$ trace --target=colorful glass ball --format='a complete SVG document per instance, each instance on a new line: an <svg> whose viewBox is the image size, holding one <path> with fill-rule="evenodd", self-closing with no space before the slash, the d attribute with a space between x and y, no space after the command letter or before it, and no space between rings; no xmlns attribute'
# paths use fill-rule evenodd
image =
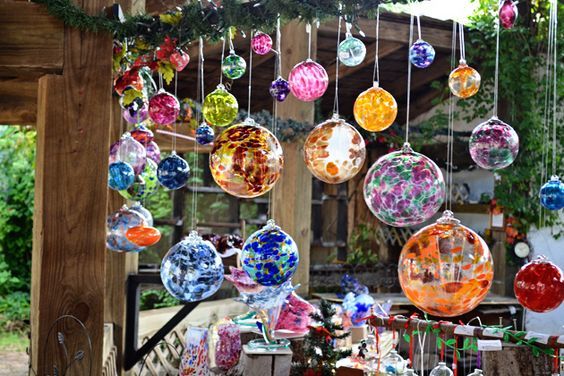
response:
<svg viewBox="0 0 564 376"><path fill-rule="evenodd" d="M318 179L330 184L338 184L347 181L353 177L359 172L363 165L365 160L366 154L365 142L360 134L354 127L338 117L326 121L316 126L309 134L304 144L304 160L307 167L312 174Z"/></svg>
<svg viewBox="0 0 564 376"><path fill-rule="evenodd" d="M391 226L400 227L412 226L423 222L432 217L439 209L444 200L445 194L445 185L442 173L436 164L429 158L412 150L409 146L405 145L402 150L393 152L383 156L376 161L368 171L364 183L364 198L371 212L381 221Z"/></svg>
<svg viewBox="0 0 564 376"><path fill-rule="evenodd" d="M283 102L291 91L289 82L283 78L279 76L276 80L272 81L269 91L272 97L279 102Z"/></svg>
<svg viewBox="0 0 564 376"><path fill-rule="evenodd" d="M254 52L259 55L264 55L270 52L272 49L273 42L271 37L267 34L262 32L258 32L251 38L251 47Z"/></svg>
<svg viewBox="0 0 564 376"><path fill-rule="evenodd" d="M145 146L147 158L153 160L156 164L160 163L161 159L161 156L160 149L157 143L153 141L151 141Z"/></svg>
<svg viewBox="0 0 564 376"><path fill-rule="evenodd" d="M146 162L146 151L143 145L133 138L130 133L126 133L118 141L111 145L109 161L110 164L118 161L122 161L128 163L133 167L135 174L139 174L144 169Z"/></svg>
<svg viewBox="0 0 564 376"><path fill-rule="evenodd" d="M549 210L559 210L564 208L564 183L556 176L552 176L550 180L541 187L539 197L540 195L540 201L542 206Z"/></svg>
<svg viewBox="0 0 564 376"><path fill-rule="evenodd" d="M184 51L181 49L177 49L177 50L173 52L170 56L170 62L174 69L179 72L183 70L188 64L190 60L189 54Z"/></svg>
<svg viewBox="0 0 564 376"><path fill-rule="evenodd" d="M307 102L313 101L319 98L324 94L328 87L329 79L326 70L319 64L310 59L308 59L293 67L289 75L290 88L293 95L299 100Z"/></svg>
<svg viewBox="0 0 564 376"><path fill-rule="evenodd" d="M179 300L191 302L203 300L213 295L220 287L224 278L223 262L212 244L208 241L204 241L196 232L192 232L188 237L172 247L164 257L162 261L160 275L164 286L171 295Z"/></svg>
<svg viewBox="0 0 564 376"><path fill-rule="evenodd" d="M409 53L409 57L410 61L415 67L420 68L426 68L430 66L433 62L436 54L434 49L432 45L427 42L423 40L419 39L410 47Z"/></svg>
<svg viewBox="0 0 564 376"><path fill-rule="evenodd" d="M237 116L238 110L239 108L237 100L232 94L227 91L223 85L218 85L216 89L205 97L202 109L203 116L207 122L215 126L223 127L232 123Z"/></svg>
<svg viewBox="0 0 564 376"><path fill-rule="evenodd" d="M145 121L148 117L148 106L147 102L143 102L143 105L137 109L137 106L130 106L122 110L122 115L125 121L131 124L137 124Z"/></svg>
<svg viewBox="0 0 564 376"><path fill-rule="evenodd" d="M150 159L148 159L141 174L136 175L134 183L130 187L125 190L120 190L119 192L121 196L127 199L135 201L140 201L145 199L155 193L158 189L157 170L157 163Z"/></svg>
<svg viewBox="0 0 564 376"><path fill-rule="evenodd" d="M166 125L173 124L176 120L180 111L180 104L177 98L173 95L162 90L149 100L149 115L152 121L158 125Z"/></svg>
<svg viewBox="0 0 564 376"><path fill-rule="evenodd" d="M106 237L106 245L108 249L118 252L139 252L145 248L137 245L131 242L126 238L125 234L127 230L133 227L147 225L145 218L138 212L127 208L125 205L121 209L107 217L106 228L107 232Z"/></svg>
<svg viewBox="0 0 564 376"><path fill-rule="evenodd" d="M450 73L448 83L452 94L460 98L465 99L471 97L477 93L480 87L481 79L481 75L473 68L468 66L464 61L459 66Z"/></svg>
<svg viewBox="0 0 564 376"><path fill-rule="evenodd" d="M406 296L416 307L429 314L441 317L452 317L461 315L474 309L486 296L491 286L493 278L493 260L487 244L476 232L460 224L450 211L446 211L434 224L425 227L413 235L403 247L398 264L398 271L401 288Z"/></svg>
<svg viewBox="0 0 564 376"><path fill-rule="evenodd" d="M243 198L251 198L259 196L267 192L272 188L279 178L284 164L284 160L281 145L275 136L264 127L248 122L244 122L232 126L224 131L215 139L209 162L211 173L215 181L223 190L232 195Z"/></svg>
<svg viewBox="0 0 564 376"><path fill-rule="evenodd" d="M294 274L297 269L299 261L299 254L297 246L292 237L275 224L273 220L269 220L266 226L252 234L244 243L241 255L241 261L243 270L256 282L264 286L277 286L289 280Z"/></svg>
<svg viewBox="0 0 564 376"><path fill-rule="evenodd" d="M363 92L359 95L355 101L353 111L356 122L363 128L368 131L373 132L383 131L392 125L396 118L398 110L395 98L389 92L379 87L376 82L374 86Z"/></svg>
<svg viewBox="0 0 564 376"><path fill-rule="evenodd" d="M144 125L142 124L133 129L130 133L133 138L134 139L146 147L147 146L149 142L153 141L154 137L154 135L152 131Z"/></svg>
<svg viewBox="0 0 564 376"><path fill-rule="evenodd" d="M355 37L350 34L347 34L346 38L339 44L338 49L338 57L340 62L345 65L350 67L359 65L365 59L366 53L366 48L363 42L359 39Z"/></svg>
<svg viewBox="0 0 564 376"><path fill-rule="evenodd" d="M471 134L469 141L469 146L470 154L474 162L482 168L491 170L496 169L502 169L512 164L518 154L519 148L519 137L513 128L496 117L492 118L476 127Z"/></svg>
<svg viewBox="0 0 564 376"><path fill-rule="evenodd" d="M157 177L160 184L165 187L171 190L179 189L185 186L190 176L190 171L189 164L182 158L173 152L170 156L164 159L159 163L157 171Z"/></svg>
<svg viewBox="0 0 564 376"><path fill-rule="evenodd" d="M196 130L196 141L201 145L206 145L214 141L214 131L212 127L205 123L201 123Z"/></svg>
<svg viewBox="0 0 564 376"><path fill-rule="evenodd" d="M135 178L135 174L132 166L128 163L121 161L117 161L109 165L108 178L108 185L111 189L116 190L121 190L129 188L134 182Z"/></svg>
<svg viewBox="0 0 564 376"><path fill-rule="evenodd" d="M160 240L161 236L160 231L156 228L149 226L136 226L128 229L125 234L127 239L131 242L139 246L144 247L151 246L155 244Z"/></svg>
<svg viewBox="0 0 564 376"><path fill-rule="evenodd" d="M507 29L511 29L514 25L518 16L518 10L516 2L509 0L504 0L499 10L499 18L500 24L503 28Z"/></svg>
<svg viewBox="0 0 564 376"><path fill-rule="evenodd" d="M228 56L224 58L221 67L223 75L229 79L239 79L245 74L247 65L245 60L241 56L237 55L232 51Z"/></svg>
<svg viewBox="0 0 564 376"><path fill-rule="evenodd" d="M562 270L556 265L541 256L523 266L515 276L514 285L514 289L515 295L520 304L529 310L540 313L551 311L559 307L564 299L564 276Z"/></svg>

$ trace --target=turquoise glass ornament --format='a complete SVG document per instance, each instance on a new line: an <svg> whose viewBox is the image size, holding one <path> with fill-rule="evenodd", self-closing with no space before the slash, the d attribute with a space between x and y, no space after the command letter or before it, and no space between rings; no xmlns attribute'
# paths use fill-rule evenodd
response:
<svg viewBox="0 0 564 376"><path fill-rule="evenodd" d="M247 65L245 60L240 56L236 55L234 51L230 51L230 54L226 57L224 59L221 66L222 72L224 76L230 79L238 79L242 77L245 73Z"/></svg>
<svg viewBox="0 0 564 376"><path fill-rule="evenodd" d="M560 180L558 176L552 176L550 180L545 184L541 188L539 193L541 205L549 210L559 210L564 208L564 183Z"/></svg>
<svg viewBox="0 0 564 376"><path fill-rule="evenodd" d="M338 49L338 53L339 61L343 64L351 67L359 65L364 59L366 55L366 48L363 42L357 38L351 35L351 33L347 33L345 39L339 45Z"/></svg>
<svg viewBox="0 0 564 376"><path fill-rule="evenodd" d="M185 186L190 176L190 171L189 164L184 159L180 157L173 151L170 156L164 159L159 163L157 171L157 177L160 184L165 187L171 190L179 189Z"/></svg>
<svg viewBox="0 0 564 376"><path fill-rule="evenodd" d="M134 182L135 178L135 174L132 166L128 163L121 161L117 161L109 165L108 178L108 185L111 189L116 190L123 190L129 188Z"/></svg>

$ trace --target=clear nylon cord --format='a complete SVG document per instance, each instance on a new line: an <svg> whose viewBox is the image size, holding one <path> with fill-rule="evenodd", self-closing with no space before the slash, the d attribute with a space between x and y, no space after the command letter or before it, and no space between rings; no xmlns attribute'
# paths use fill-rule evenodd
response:
<svg viewBox="0 0 564 376"><path fill-rule="evenodd" d="M252 41L254 33L254 31L251 31L250 35L250 39L249 60L249 69L248 90L248 96L247 113L247 117L250 118L251 116L251 106L252 84L252 78L253 60L253 56Z"/></svg>
<svg viewBox="0 0 564 376"><path fill-rule="evenodd" d="M275 64L275 79L281 76L281 57L282 53L281 46L281 26L280 17L278 14L276 33L276 44L277 56ZM277 138L278 111L278 101L273 97L272 129L273 135ZM276 184L272 189L269 194L268 201L268 217L273 219L275 207L275 202L273 199L276 189Z"/></svg>
<svg viewBox="0 0 564 376"><path fill-rule="evenodd" d="M375 57L373 75L373 82L378 82L378 85L380 80L379 63L379 31L380 15L380 11L379 4L377 8L376 21L376 30L375 34L376 38L375 45L376 49L375 50Z"/></svg>
<svg viewBox="0 0 564 376"><path fill-rule="evenodd" d="M494 86L494 93L493 116L496 117L498 116L498 101L499 79L499 66L500 44L500 24L499 17L496 17L496 52L495 63ZM501 1L500 6L501 8ZM499 8L498 13L499 15Z"/></svg>
<svg viewBox="0 0 564 376"><path fill-rule="evenodd" d="M410 108L411 86L411 74L412 70L411 67L412 65L409 59L409 51L408 53L408 71L407 94L406 117L406 124L405 143L408 144L409 142L409 135L410 113ZM413 30L414 16L411 14L410 21L409 47L413 44Z"/></svg>
<svg viewBox="0 0 564 376"><path fill-rule="evenodd" d="M416 19L417 19L418 36L418 40L422 40L421 27L420 19L420 15L417 15Z"/></svg>
<svg viewBox="0 0 564 376"><path fill-rule="evenodd" d="M198 201L196 184L198 176L197 164L199 153L199 143L195 141L195 151L193 161L193 167L192 202L192 211L191 226L193 230L197 230L196 229L197 199ZM204 57L203 38L200 37L199 42L198 76L198 88L197 86L198 92L199 102L203 104L205 90L204 83ZM197 121L199 125L203 119L201 116L201 111L197 111Z"/></svg>
<svg viewBox="0 0 564 376"><path fill-rule="evenodd" d="M446 181L447 195L445 204L445 208L452 211L452 182L453 160L453 138L454 118L454 97L451 92L449 95L448 119L447 136L447 146L446 169ZM457 28L457 23L453 21L451 50L451 70L454 69L456 62L456 50Z"/></svg>
<svg viewBox="0 0 564 376"><path fill-rule="evenodd" d="M225 36L221 39L223 39L222 44L222 52L221 57L220 64L224 64L223 63L225 56L225 44L226 46L225 39L226 38ZM219 74L220 75L219 82L220 85L224 84L223 83L223 73L221 68Z"/></svg>
<svg viewBox="0 0 564 376"><path fill-rule="evenodd" d="M334 99L333 114L338 116L339 112L339 101L338 97L339 79L339 55L338 51L340 43L341 32L342 20L342 16L343 15L339 14L338 18L338 22L337 45L336 62L335 69L335 95Z"/></svg>
<svg viewBox="0 0 564 376"><path fill-rule="evenodd" d="M312 26L309 22L306 26L306 32L308 35L308 60L311 59L311 55L312 39Z"/></svg>

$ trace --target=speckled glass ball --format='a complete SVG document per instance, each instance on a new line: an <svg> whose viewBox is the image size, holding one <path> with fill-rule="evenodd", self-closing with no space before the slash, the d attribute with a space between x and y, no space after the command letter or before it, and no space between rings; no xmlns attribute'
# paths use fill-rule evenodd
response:
<svg viewBox="0 0 564 376"><path fill-rule="evenodd" d="M560 180L558 176L552 176L550 180L542 186L539 193L540 201L542 206L549 210L559 210L564 208L564 183Z"/></svg>
<svg viewBox="0 0 564 376"><path fill-rule="evenodd" d="M514 289L515 295L520 304L532 311L542 313L551 311L559 307L564 299L564 275L561 269L553 263L547 260L545 256L540 256L522 267L516 275L514 282Z"/></svg>
<svg viewBox="0 0 564 376"><path fill-rule="evenodd" d="M347 34L346 38L339 44L338 49L338 57L340 62L345 65L350 67L359 65L365 59L366 53L366 48L363 42L359 39L355 37L350 34Z"/></svg>
<svg viewBox="0 0 564 376"><path fill-rule="evenodd" d="M366 153L365 142L360 134L354 127L338 117L326 121L316 126L309 134L304 144L304 160L307 167L312 174L318 179L330 184L337 184L345 182L355 176L360 170L364 164Z"/></svg>
<svg viewBox="0 0 564 376"><path fill-rule="evenodd" d="M432 45L425 41L418 39L411 47L409 53L409 57L410 61L415 67L420 68L426 68L430 66L433 62L435 58L435 51Z"/></svg>
<svg viewBox="0 0 564 376"><path fill-rule="evenodd" d="M297 64L291 71L289 75L290 88L293 95L299 100L307 102L313 101L321 97L327 89L329 81L326 70L319 64L308 58L307 60Z"/></svg>
<svg viewBox="0 0 564 376"><path fill-rule="evenodd" d="M360 94L355 101L353 111L356 122L363 128L368 131L373 132L383 131L392 125L396 118L398 110L395 98L387 91L379 87L377 83L374 83L374 86Z"/></svg>
<svg viewBox="0 0 564 376"><path fill-rule="evenodd" d="M149 100L149 115L152 121L158 125L166 125L173 124L176 120L180 111L180 104L177 98L173 95L163 90L161 90Z"/></svg>
<svg viewBox="0 0 564 376"><path fill-rule="evenodd" d="M476 232L460 224L451 211L445 211L442 216L433 224L425 227L413 235L404 246L398 262L398 272L400 284L405 295L416 307L429 314L441 317L452 317L461 315L474 309L486 296L491 286L493 279L493 260L487 244Z"/></svg>
<svg viewBox="0 0 564 376"><path fill-rule="evenodd" d="M143 122L148 119L148 106L147 102L143 102L142 106L138 108L137 106L130 106L122 110L122 115L125 121L131 124L137 124Z"/></svg>
<svg viewBox="0 0 564 376"><path fill-rule="evenodd" d="M279 179L284 163L281 145L277 139L268 129L247 121L232 126L221 133L215 140L209 161L211 173L215 181L223 190L232 195L244 198L251 198L259 196L269 191Z"/></svg>
<svg viewBox="0 0 564 376"><path fill-rule="evenodd" d="M471 134L469 141L469 148L472 159L476 164L482 168L492 170L502 169L512 164L518 154L519 148L519 137L512 127L495 117L492 118L476 127Z"/></svg>
<svg viewBox="0 0 564 376"><path fill-rule="evenodd" d="M271 36L262 32L258 32L251 38L251 45L253 52L259 55L264 55L270 52L272 49L273 42Z"/></svg>
<svg viewBox="0 0 564 376"><path fill-rule="evenodd" d="M152 131L144 125L142 124L133 129L130 133L133 138L144 146L146 147L147 146L149 142L153 141L154 137L154 135Z"/></svg>
<svg viewBox="0 0 564 376"><path fill-rule="evenodd" d="M173 190L179 189L185 186L190 176L190 171L189 164L182 158L173 152L170 156L164 159L159 163L157 171L157 177L160 184L166 188Z"/></svg>
<svg viewBox="0 0 564 376"><path fill-rule="evenodd" d="M216 89L205 97L202 109L203 116L207 122L215 126L223 127L232 123L237 116L238 110L239 109L237 99L232 94L227 91L223 85L218 85Z"/></svg>
<svg viewBox="0 0 564 376"><path fill-rule="evenodd" d="M509 0L504 0L499 10L499 18L500 24L503 28L507 29L511 29L514 25L518 16L518 10L516 2Z"/></svg>
<svg viewBox="0 0 564 376"><path fill-rule="evenodd" d="M160 163L161 159L161 156L160 149L157 143L153 141L150 141L146 146L146 150L147 158L153 160L156 164Z"/></svg>
<svg viewBox="0 0 564 376"><path fill-rule="evenodd" d="M109 165L108 176L108 185L111 189L116 190L122 190L126 189L131 186L134 182L135 178L135 174L132 166L128 163L121 161L117 161Z"/></svg>
<svg viewBox="0 0 564 376"><path fill-rule="evenodd" d="M121 196L129 200L138 201L144 200L156 192L158 188L157 171L157 163L150 159L147 159L144 169L141 173L135 176L135 181L128 189L119 191Z"/></svg>
<svg viewBox="0 0 564 376"><path fill-rule="evenodd" d="M252 234L244 243L241 255L241 261L243 270L256 282L264 286L277 286L289 280L293 275L297 269L299 261L299 254L297 246L292 237L285 232L270 219L267 224L261 229Z"/></svg>
<svg viewBox="0 0 564 376"><path fill-rule="evenodd" d="M143 145L133 138L130 133L125 133L120 140L111 145L109 161L110 164L118 161L122 161L128 163L133 167L135 174L139 174L144 168L146 161L146 151Z"/></svg>
<svg viewBox="0 0 564 376"><path fill-rule="evenodd" d="M174 297L182 301L193 302L205 299L213 295L221 286L224 277L223 263L215 248L209 241L205 241L195 232L191 232L189 236L185 239L173 246L164 257L161 266L160 275L164 286L169 293Z"/></svg>
<svg viewBox="0 0 564 376"><path fill-rule="evenodd" d="M376 161L368 171L364 183L364 198L371 212L381 221L389 225L397 227L406 227L421 223L431 218L439 209L444 200L445 194L445 185L442 173L436 164L429 158L412 150L407 144L402 149L383 156Z"/></svg>
<svg viewBox="0 0 564 376"><path fill-rule="evenodd" d="M279 76L276 80L272 81L269 91L272 97L279 102L283 102L291 91L289 82L283 78Z"/></svg>
<svg viewBox="0 0 564 376"><path fill-rule="evenodd" d="M228 56L224 58L221 67L223 75L229 79L239 79L245 74L247 65L245 60L241 56L237 55L232 51Z"/></svg>
<svg viewBox="0 0 564 376"><path fill-rule="evenodd" d="M153 226L153 217L150 211L143 206L142 206L140 202L134 202L129 208L130 210L135 211L139 213L144 217L146 221L148 226Z"/></svg>
<svg viewBox="0 0 564 376"><path fill-rule="evenodd" d="M108 249L118 252L139 252L145 248L137 245L131 242L126 238L125 234L127 230L133 227L147 225L145 218L138 212L127 208L127 206L123 206L120 210L108 216L106 223L106 245Z"/></svg>
<svg viewBox="0 0 564 376"><path fill-rule="evenodd" d="M215 134L213 128L208 125L209 124L203 123L201 124L200 124L196 130L196 141L201 145L206 145L212 142L213 142Z"/></svg>
<svg viewBox="0 0 564 376"><path fill-rule="evenodd" d="M459 66L450 73L449 78L449 87L453 95L463 99L471 97L477 93L480 87L481 80L481 76L474 68L470 67L462 61Z"/></svg>

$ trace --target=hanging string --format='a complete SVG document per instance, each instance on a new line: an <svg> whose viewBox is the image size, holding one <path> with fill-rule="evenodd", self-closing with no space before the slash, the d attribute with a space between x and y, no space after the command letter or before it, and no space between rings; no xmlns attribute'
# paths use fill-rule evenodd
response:
<svg viewBox="0 0 564 376"><path fill-rule="evenodd" d="M458 24L459 28L459 33L460 49L461 61L465 63L466 62L465 55L465 49L464 30L464 26L460 23Z"/></svg>
<svg viewBox="0 0 564 376"><path fill-rule="evenodd" d="M312 59L311 58L312 40L312 28L311 23L308 23L306 26L306 32L308 35L308 60Z"/></svg>
<svg viewBox="0 0 564 376"><path fill-rule="evenodd" d="M274 72L275 79L281 76L281 31L280 15L278 15L276 30L276 43L277 57L275 63L275 74ZM277 137L278 113L278 101L273 97L273 106L272 127L272 131L275 138ZM271 219L273 219L275 207L275 201L272 199L275 194L277 185L275 185L269 194L268 201L268 211L267 216Z"/></svg>
<svg viewBox="0 0 564 376"><path fill-rule="evenodd" d="M376 46L375 52L375 56L373 74L373 82L378 82L378 85L380 80L379 63L379 35L380 13L380 9L378 4L377 8L376 19L376 29L375 36L376 34L375 48Z"/></svg>
<svg viewBox="0 0 564 376"><path fill-rule="evenodd" d="M339 13L338 20L337 46L336 60L335 69L335 91L333 111L334 116L339 114L339 102L338 98L339 78L339 55L338 51L340 43L341 31L342 19L342 15ZM339 3L339 12L342 8L342 4ZM347 33L348 31L348 23L347 26Z"/></svg>
<svg viewBox="0 0 564 376"><path fill-rule="evenodd" d="M406 118L405 144L409 144L409 134L410 112L410 108L411 86L411 74L412 68L411 70L412 65L409 59L409 51L408 53L408 71L407 94ZM411 14L410 21L409 47L413 44L413 30L414 16Z"/></svg>
<svg viewBox="0 0 564 376"><path fill-rule="evenodd" d="M248 90L248 94L247 113L247 117L251 119L251 105L252 83L252 79L253 59L253 55L252 42L254 31L251 31L249 41L250 39L249 58L249 71Z"/></svg>
<svg viewBox="0 0 564 376"><path fill-rule="evenodd" d="M276 58L275 65L276 63L275 72L275 79L281 76L282 57L281 44L281 23L280 16L279 13L277 18L276 35Z"/></svg>
<svg viewBox="0 0 564 376"><path fill-rule="evenodd" d="M192 172L193 170L192 199L192 211L191 226L193 230L196 230L197 199L198 201L196 184L198 179L198 171L197 167L199 148L199 143L195 141L195 148ZM199 37L199 48L198 71L197 97L199 102L203 103L205 89L204 84L204 51L203 44L204 46L203 38ZM197 111L197 123L200 124L200 121L203 121L201 111Z"/></svg>
<svg viewBox="0 0 564 376"><path fill-rule="evenodd" d="M418 36L418 40L422 40L421 26L420 21L420 15L417 15L417 20Z"/></svg>
<svg viewBox="0 0 564 376"><path fill-rule="evenodd" d="M557 152L556 154L557 144L557 133L556 131L557 121L556 117L558 96L557 91L557 29L558 26L557 21L557 2L558 1L554 0L551 5L551 9L552 11L551 16L552 21L553 45L553 59L552 63L553 73L553 94L552 103L553 107L552 118L553 133L552 135L553 139L552 158L552 174L556 176L556 160Z"/></svg>
<svg viewBox="0 0 564 376"><path fill-rule="evenodd" d="M172 138L172 153L176 154L177 142L177 135L176 137L177 131L177 119L175 119L173 127L174 136ZM179 71L175 70L174 83L174 95L177 99L178 97L178 72ZM178 40L181 41L182 31L180 26L178 33ZM182 127L183 116L181 116L181 125Z"/></svg>
<svg viewBox="0 0 564 376"><path fill-rule="evenodd" d="M447 134L447 146L446 169L446 174L447 196L445 202L445 208L452 211L452 185L453 157L453 147L454 109L454 97L451 92L449 95ZM457 23L453 21L451 51L451 72L454 68L456 63L456 50L457 28Z"/></svg>
<svg viewBox="0 0 564 376"><path fill-rule="evenodd" d="M499 79L499 66L500 44L500 25L499 16L498 16L495 23L496 31L496 52L495 63L494 86L494 92L493 117L498 118L498 101ZM499 4L498 15L500 12L502 3L500 0Z"/></svg>
<svg viewBox="0 0 564 376"><path fill-rule="evenodd" d="M223 63L225 56L225 35L222 39L222 50L220 64L224 64ZM220 75L219 84L222 85L223 83L223 72L221 68L219 74Z"/></svg>

